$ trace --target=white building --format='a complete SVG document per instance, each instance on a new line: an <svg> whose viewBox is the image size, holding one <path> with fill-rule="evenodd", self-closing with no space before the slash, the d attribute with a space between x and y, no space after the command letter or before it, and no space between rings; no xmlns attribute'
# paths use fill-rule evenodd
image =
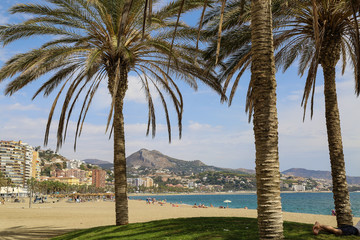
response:
<svg viewBox="0 0 360 240"><path fill-rule="evenodd" d="M128 185L137 187L141 186L148 187L153 187L154 185L153 179L149 177L144 177L146 178L127 178L127 181Z"/></svg>
<svg viewBox="0 0 360 240"><path fill-rule="evenodd" d="M305 191L305 185L292 185L293 192L294 191Z"/></svg>
<svg viewBox="0 0 360 240"><path fill-rule="evenodd" d="M37 167L33 168L33 164L34 150L31 146L21 141L0 141L0 171L7 177L11 179L12 183L16 185L16 186L20 186L25 187L27 182L31 177L33 175L38 175L32 172L37 170Z"/></svg>
<svg viewBox="0 0 360 240"><path fill-rule="evenodd" d="M71 161L70 159L67 163L67 168L70 169L79 169L82 164L85 164L85 162L81 160L73 159Z"/></svg>
<svg viewBox="0 0 360 240"><path fill-rule="evenodd" d="M25 163L24 171L24 175L25 179L30 179L32 175L32 170L33 152L33 147L30 146L26 143L21 142L22 147L23 145L24 159L24 165Z"/></svg>

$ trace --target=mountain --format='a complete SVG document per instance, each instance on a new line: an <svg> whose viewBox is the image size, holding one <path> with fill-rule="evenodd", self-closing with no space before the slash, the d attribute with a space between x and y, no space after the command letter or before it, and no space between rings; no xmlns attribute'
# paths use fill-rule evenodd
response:
<svg viewBox="0 0 360 240"><path fill-rule="evenodd" d="M84 159L83 161L88 164L97 165L103 169L111 169L113 167L113 163L110 163L110 162L97 159Z"/></svg>
<svg viewBox="0 0 360 240"><path fill-rule="evenodd" d="M292 168L282 172L282 174L289 175L293 175L293 176L309 178L326 179L330 180L332 179L331 172L327 171L309 170L302 168ZM348 184L360 184L360 177L357 177L347 176L347 180Z"/></svg>
<svg viewBox="0 0 360 240"><path fill-rule="evenodd" d="M330 179L331 181L331 173L328 171L309 170L308 169L300 168L292 168L282 172L282 174L289 175L293 175L293 176L310 178L325 179Z"/></svg>
<svg viewBox="0 0 360 240"><path fill-rule="evenodd" d="M256 173L255 170L252 169L238 168L236 169L235 170L235 171L240 172L242 172L250 174L255 174ZM234 171L233 168L232 170Z"/></svg>
<svg viewBox="0 0 360 240"><path fill-rule="evenodd" d="M144 167L152 169L168 169L173 172L178 173L186 174L197 173L207 171L227 171L246 174L250 174L251 170L240 169L242 170L221 168L212 166L208 166L199 160L189 161L182 160L167 156L158 151L154 150L151 151L146 149L142 149L127 157L127 164L128 168L137 168Z"/></svg>

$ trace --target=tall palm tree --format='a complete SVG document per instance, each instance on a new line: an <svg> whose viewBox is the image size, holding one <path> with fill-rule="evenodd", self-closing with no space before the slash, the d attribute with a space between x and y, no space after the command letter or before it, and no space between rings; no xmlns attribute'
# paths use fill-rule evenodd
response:
<svg viewBox="0 0 360 240"><path fill-rule="evenodd" d="M2 172L0 170L0 188L6 186L6 179Z"/></svg>
<svg viewBox="0 0 360 240"><path fill-rule="evenodd" d="M56 106L62 92L66 92L60 115L57 134L57 148L61 147L65 139L69 120L81 93L85 93L85 97L81 106L75 136L75 148L77 137L81 134L83 123L95 93L101 83L105 81L112 99L106 128L113 134L114 144L114 158L116 213L116 225L123 225L128 223L128 213L125 146L123 109L124 99L128 86L128 75L130 71L137 73L143 86L149 109L147 135L151 129L153 137L156 131L154 103L150 86L154 86L163 106L168 127L169 141L171 140L171 129L167 103L164 92L168 95L175 108L178 120L179 136L181 137L183 102L181 94L172 76L176 75L186 81L191 87L196 88L198 78L220 93L220 86L211 75L200 69L201 61L194 65L192 52L185 45L175 43L170 45L169 34L175 24L173 20L179 10L179 2L171 3L156 12L152 12L149 19L142 16L147 11L145 7L147 0L46 0L44 4L18 4L10 9L11 14L24 13L31 14L29 19L21 23L8 25L0 27L0 41L5 45L17 40L33 36L52 36L48 41L38 48L13 56L0 70L0 82L7 78L12 78L6 89L6 94L10 95L46 74L53 74L42 85L35 94L33 98L42 93L47 96L62 84L56 96L49 114L44 143L47 144L50 126ZM189 9L196 6L194 4L185 6ZM188 51L181 51L186 47ZM179 24L179 29L184 25ZM144 24L147 20L150 24Z"/></svg>
<svg viewBox="0 0 360 240"><path fill-rule="evenodd" d="M278 144L278 124L276 102L276 90L275 67L272 27L272 17L271 0L254 0L252 1L231 1L226 5L221 40L220 52L218 52L219 40L215 37L217 33L220 8L216 8L205 15L203 25L205 23L204 38L210 40L210 45L204 57L208 62L208 67L216 67L219 58L220 78L225 81L224 86L225 92L234 74L238 71L238 75L234 81L230 97L230 105L242 73L251 66L251 79L249 85L246 107L249 114L249 121L253 113L253 122L255 139L256 157L257 203L259 235L261 239L283 239L283 226L280 191L280 178Z"/></svg>
<svg viewBox="0 0 360 240"><path fill-rule="evenodd" d="M262 239L283 239L283 225L280 192L280 177L278 147L278 124L276 102L276 90L275 67L272 28L272 23L271 0L255 0L251 2L251 50L252 52L250 94L249 98L251 111L253 108L253 119L256 153L256 167L258 215L258 222L260 237Z"/></svg>
<svg viewBox="0 0 360 240"><path fill-rule="evenodd" d="M300 59L299 64L299 72L302 76L308 68L308 72L303 97L304 110L311 94L311 116L313 111L313 106L315 87L315 82L319 63L323 68L324 81L325 113L328 141L333 187L333 194L335 206L337 222L338 226L343 225L352 225L353 223L346 175L341 132L339 111L338 107L336 89L336 66L341 57L342 61L342 73L344 73L348 59L354 70L355 82L355 91L358 96L360 92L360 69L359 65L360 61L359 44L359 30L358 23L360 19L357 15L355 6L352 1L328 0L316 0L311 1L304 1L294 4L291 13L292 17L288 21L284 22L282 30L277 31L276 41L282 44L276 56L277 64L282 65L284 71L293 63L295 59Z"/></svg>

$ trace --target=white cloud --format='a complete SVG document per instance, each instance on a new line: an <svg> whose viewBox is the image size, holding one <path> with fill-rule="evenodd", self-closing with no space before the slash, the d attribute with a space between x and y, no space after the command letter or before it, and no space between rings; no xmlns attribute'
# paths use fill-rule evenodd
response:
<svg viewBox="0 0 360 240"><path fill-rule="evenodd" d="M138 76L129 76L128 79L128 91L127 89L125 100L130 101L132 101L138 103L146 104L147 102L146 97L143 86L141 80ZM154 102L157 100L159 96L156 89L153 85L153 84L149 82L150 87L149 85L151 95Z"/></svg>
<svg viewBox="0 0 360 240"><path fill-rule="evenodd" d="M13 104L8 105L3 109L10 111L37 111L41 109L34 104L27 105L23 105L19 103L15 103Z"/></svg>
<svg viewBox="0 0 360 240"><path fill-rule="evenodd" d="M217 131L221 129L223 127L221 126L213 126L209 124L203 124L193 121L189 121L189 125L188 126L189 130L196 131Z"/></svg>
<svg viewBox="0 0 360 240"><path fill-rule="evenodd" d="M300 101L301 99L301 95L299 94L291 94L293 95L288 95L287 98L288 100L293 101Z"/></svg>
<svg viewBox="0 0 360 240"><path fill-rule="evenodd" d="M207 130L211 129L211 125L209 124L201 124L197 122L190 121L189 128L191 130L197 131L202 130Z"/></svg>

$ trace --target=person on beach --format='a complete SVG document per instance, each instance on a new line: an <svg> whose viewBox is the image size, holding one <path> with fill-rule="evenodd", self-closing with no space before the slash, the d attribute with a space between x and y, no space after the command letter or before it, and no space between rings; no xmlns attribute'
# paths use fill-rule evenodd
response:
<svg viewBox="0 0 360 240"><path fill-rule="evenodd" d="M332 216L336 216L336 212L333 208L331 212L332 214Z"/></svg>
<svg viewBox="0 0 360 240"><path fill-rule="evenodd" d="M349 225L345 225L338 227L340 228L335 228L331 226L327 225L320 224L319 222L315 222L314 226L313 227L313 231L314 235L318 235L321 230L326 231L330 233L332 233L338 236L344 236L353 235L360 236L360 220L355 226Z"/></svg>

